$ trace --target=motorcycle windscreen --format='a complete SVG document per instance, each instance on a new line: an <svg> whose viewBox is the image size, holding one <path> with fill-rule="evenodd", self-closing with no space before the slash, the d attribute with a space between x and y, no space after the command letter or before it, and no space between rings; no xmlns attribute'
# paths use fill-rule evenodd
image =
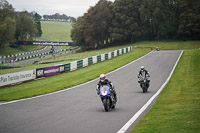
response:
<svg viewBox="0 0 200 133"><path fill-rule="evenodd" d="M107 86L103 86L101 87L100 88L100 92L102 96L107 96L105 95L109 94L109 87Z"/></svg>

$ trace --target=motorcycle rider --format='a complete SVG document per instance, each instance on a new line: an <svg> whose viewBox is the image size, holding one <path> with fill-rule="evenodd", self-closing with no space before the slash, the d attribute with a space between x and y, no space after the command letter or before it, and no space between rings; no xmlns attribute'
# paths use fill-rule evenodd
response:
<svg viewBox="0 0 200 133"><path fill-rule="evenodd" d="M138 75L138 81L140 84L140 78L144 76L145 76L146 80L147 78L147 84L148 82L147 86L148 84L147 88L148 88L150 84L149 85L150 79L149 81L150 73L143 67L145 66L141 66L141 68Z"/></svg>
<svg viewBox="0 0 200 133"><path fill-rule="evenodd" d="M99 78L100 78L100 80L98 84L97 83L97 88L96 88L98 96L100 93L100 88L101 86L106 85L110 87L110 92L113 94L116 101L117 102L116 92L114 88L114 86L110 80L106 79L106 78L105 74L101 74Z"/></svg>

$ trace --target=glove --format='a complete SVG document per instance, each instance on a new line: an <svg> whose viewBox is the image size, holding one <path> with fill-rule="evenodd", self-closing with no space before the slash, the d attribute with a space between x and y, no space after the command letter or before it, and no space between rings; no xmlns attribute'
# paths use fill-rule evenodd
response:
<svg viewBox="0 0 200 133"><path fill-rule="evenodd" d="M97 91L97 95L101 94L100 93L100 91Z"/></svg>
<svg viewBox="0 0 200 133"><path fill-rule="evenodd" d="M112 94L114 91L114 90L110 88L109 92L110 91Z"/></svg>

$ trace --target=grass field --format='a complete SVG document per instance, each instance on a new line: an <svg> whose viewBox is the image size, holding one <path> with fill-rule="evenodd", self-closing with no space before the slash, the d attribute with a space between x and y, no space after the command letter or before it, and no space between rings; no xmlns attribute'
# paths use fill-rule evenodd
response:
<svg viewBox="0 0 200 133"><path fill-rule="evenodd" d="M42 31L43 31L42 38L45 38L50 41L65 42L72 42L70 35L71 34L71 30L72 28L71 23L67 22L62 22L46 21L41 21Z"/></svg>
<svg viewBox="0 0 200 133"><path fill-rule="evenodd" d="M9 47L8 46L4 47L6 48L0 49L0 56L7 55L15 54L20 53L32 51L41 49L45 46L34 46L28 45L26 46L22 46L19 48L18 49Z"/></svg>
<svg viewBox="0 0 200 133"><path fill-rule="evenodd" d="M179 63L170 81L161 94L157 100L157 101L151 110L144 118L136 127L132 133L198 133L200 130L200 73L200 50L185 50Z"/></svg>
<svg viewBox="0 0 200 133"><path fill-rule="evenodd" d="M139 42L135 43L135 46L138 47L154 47L154 48L158 47L162 50L178 50L176 49L181 50L196 49L200 48L200 41L150 41L152 42L146 41L141 41L143 42Z"/></svg>
<svg viewBox="0 0 200 133"><path fill-rule="evenodd" d="M46 38L46 39L51 41L66 42L72 42L70 35L71 34L71 30L72 28L71 23L67 22L61 22L45 21L41 21L42 31L43 31L42 38ZM12 48L7 46L3 49L0 49L0 56L14 54L26 52L36 50L43 48L43 46L22 46L18 49Z"/></svg>

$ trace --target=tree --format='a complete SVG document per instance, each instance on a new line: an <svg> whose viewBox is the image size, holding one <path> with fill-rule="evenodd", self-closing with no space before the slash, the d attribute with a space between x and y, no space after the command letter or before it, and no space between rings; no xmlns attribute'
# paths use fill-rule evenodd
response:
<svg viewBox="0 0 200 133"><path fill-rule="evenodd" d="M61 15L58 13L56 13L52 15L43 15L44 20L49 20L62 21L66 21L75 22L76 19L73 17L65 15L66 14Z"/></svg>
<svg viewBox="0 0 200 133"><path fill-rule="evenodd" d="M196 0L180 0L179 5L179 11L180 13L178 17L179 17L179 26L178 33L181 37L181 38L185 40L186 39L199 39L200 33L200 1Z"/></svg>
<svg viewBox="0 0 200 133"><path fill-rule="evenodd" d="M87 13L85 13L83 17L78 18L78 19L73 26L73 28L71 34L72 39L75 43L77 45L82 46L82 47L84 50L97 48L98 47L103 47L109 43L109 40L111 40L110 35L109 28L111 25L112 18L112 14L110 8L112 2L110 2L106 0L100 0L95 6L90 8Z"/></svg>
<svg viewBox="0 0 200 133"><path fill-rule="evenodd" d="M34 21L28 14L27 12L21 12L19 15L18 19L17 17L16 26L16 40L21 41L32 40L35 36L36 38L37 31L38 33L36 23Z"/></svg>
<svg viewBox="0 0 200 133"><path fill-rule="evenodd" d="M176 33L178 25L177 13L178 13L177 7L178 5L177 0L143 0L142 6L140 8L140 12L143 25L142 26L142 33L144 37L150 39L150 40L154 39L156 40L173 38L176 37Z"/></svg>
<svg viewBox="0 0 200 133"><path fill-rule="evenodd" d="M71 36L72 39L74 44L78 46L81 46L83 50L86 50L85 39L84 35L83 37L83 32L85 29L84 25L82 24L83 22L83 17L81 17L77 18L77 21L72 25Z"/></svg>
<svg viewBox="0 0 200 133"><path fill-rule="evenodd" d="M110 28L112 38L117 41L124 42L133 42L134 40L135 39L141 35L140 27L139 26L140 18L139 14L140 0L119 0L115 1L112 11L114 15L114 19L112 21L112 28Z"/></svg>
<svg viewBox="0 0 200 133"><path fill-rule="evenodd" d="M38 32L36 33L36 37L41 37L42 35L41 22L40 21L42 17L36 12L31 12L31 16L32 16L35 22L37 29Z"/></svg>
<svg viewBox="0 0 200 133"><path fill-rule="evenodd" d="M81 21L78 21L78 27L74 26L75 30L73 32L74 35L79 35L73 38L77 45L79 45L79 43L87 49L98 47L106 46L105 44L112 41L115 43L122 43L133 42L136 40L157 40L180 39L199 39L200 33L200 0L117 0L113 3L106 0L100 0L95 6L90 8L87 13L86 12L82 18L81 16Z"/></svg>
<svg viewBox="0 0 200 133"><path fill-rule="evenodd" d="M86 43L91 43L92 47L104 47L104 45L108 45L109 41L110 39L111 41L109 29L111 27L112 17L113 17L111 12L110 7L112 3L105 0L100 0L95 6L88 11L88 14L85 15L85 17L87 28L85 34L86 40L87 38Z"/></svg>
<svg viewBox="0 0 200 133"><path fill-rule="evenodd" d="M16 23L14 17L14 10L12 6L13 5L11 5L5 0L0 0L0 48L2 48L10 42L14 41L15 27Z"/></svg>

